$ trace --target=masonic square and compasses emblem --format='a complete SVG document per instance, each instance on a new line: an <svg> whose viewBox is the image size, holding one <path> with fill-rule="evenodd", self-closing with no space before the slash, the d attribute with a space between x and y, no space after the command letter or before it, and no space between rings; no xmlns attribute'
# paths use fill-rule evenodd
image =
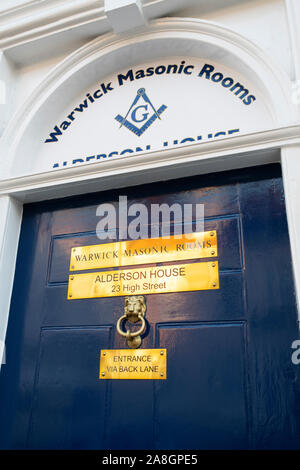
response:
<svg viewBox="0 0 300 470"><path fill-rule="evenodd" d="M140 88L137 92L137 94L127 113L124 118L118 114L115 118L120 124L120 128L124 126L136 135L141 136L157 119L161 120L160 116L168 107L162 104L159 109L155 108L147 95L145 88Z"/></svg>

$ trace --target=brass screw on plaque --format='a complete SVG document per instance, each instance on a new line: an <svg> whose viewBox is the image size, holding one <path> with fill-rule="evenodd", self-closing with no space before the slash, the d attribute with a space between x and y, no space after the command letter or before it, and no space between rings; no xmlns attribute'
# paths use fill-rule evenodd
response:
<svg viewBox="0 0 300 470"><path fill-rule="evenodd" d="M74 280L74 279L73 275L70 279L70 280Z"/></svg>
<svg viewBox="0 0 300 470"><path fill-rule="evenodd" d="M103 356L106 356L106 352L103 352Z"/></svg>
<svg viewBox="0 0 300 470"><path fill-rule="evenodd" d="M161 373L160 376L163 377L164 375L164 373Z"/></svg>
<svg viewBox="0 0 300 470"><path fill-rule="evenodd" d="M212 287L216 287L217 285L215 281L212 285L214 286Z"/></svg>
<svg viewBox="0 0 300 470"><path fill-rule="evenodd" d="M72 294L69 294L70 299L72 296Z"/></svg>
<svg viewBox="0 0 300 470"><path fill-rule="evenodd" d="M164 351L161 351L160 354L163 355L164 355Z"/></svg>
<svg viewBox="0 0 300 470"><path fill-rule="evenodd" d="M216 265L216 263L212 263L212 267L215 267Z"/></svg>
<svg viewBox="0 0 300 470"><path fill-rule="evenodd" d="M215 253L215 251L211 251L211 255L214 255Z"/></svg>
<svg viewBox="0 0 300 470"><path fill-rule="evenodd" d="M213 236L214 236L214 232L211 232L210 235Z"/></svg>
<svg viewBox="0 0 300 470"><path fill-rule="evenodd" d="M104 377L105 375L104 371L103 373L102 371L101 376Z"/></svg>

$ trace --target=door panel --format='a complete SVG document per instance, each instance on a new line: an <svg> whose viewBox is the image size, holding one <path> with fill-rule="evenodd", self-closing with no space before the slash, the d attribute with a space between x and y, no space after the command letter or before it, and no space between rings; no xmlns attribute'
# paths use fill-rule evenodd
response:
<svg viewBox="0 0 300 470"><path fill-rule="evenodd" d="M243 448L247 447L247 391L245 369L245 326L243 322L204 323L197 324L191 323L184 323L172 325L165 324L158 327L159 339L159 345L167 345L173 361L169 363L168 376L168 381L156 384L156 395L157 413L156 430L159 448L168 449L195 449L199 448L210 449ZM170 431L171 426L175 431Z"/></svg>
<svg viewBox="0 0 300 470"><path fill-rule="evenodd" d="M99 355L99 347L108 347L111 343L111 328L105 327L53 328L43 328L41 332L38 366L36 372L34 392L28 437L28 447L46 449L50 448L63 449L67 448L92 449L98 446L99 440L104 438L106 417L105 403L107 391L107 383L100 389L94 379L97 375L99 365L94 360L95 355Z"/></svg>
<svg viewBox="0 0 300 470"><path fill-rule="evenodd" d="M291 361L291 344L298 336L297 321L289 244L280 166L272 166L191 178L68 199L25 206L7 338L7 365L2 368L0 376L0 448L69 449L196 449L299 448L299 388L298 371ZM152 203L205 204L205 230L217 230L220 285L218 290L147 295L147 329L143 337L142 348L164 347L168 352L167 380L99 380L100 349L126 348L126 341L116 333L116 324L124 309L124 297L116 297L67 301L67 292L71 247L104 243L96 237L96 208L101 203L112 202L118 211L118 194L128 196L128 205L139 202L150 208ZM173 219L172 228L180 221Z"/></svg>

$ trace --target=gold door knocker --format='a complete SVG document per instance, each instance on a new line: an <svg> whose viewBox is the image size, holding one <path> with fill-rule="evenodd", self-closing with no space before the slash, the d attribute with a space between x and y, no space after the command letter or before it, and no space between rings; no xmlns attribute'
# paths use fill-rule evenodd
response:
<svg viewBox="0 0 300 470"><path fill-rule="evenodd" d="M134 349L139 347L142 341L141 336L146 328L146 323L144 318L146 310L146 302L144 296L131 296L125 298L125 303L124 314L119 319L117 323L117 330L120 335L126 337L128 346L129 347ZM142 322L141 328L139 330L132 332L128 329L125 331L122 330L122 323L126 320L131 323Z"/></svg>

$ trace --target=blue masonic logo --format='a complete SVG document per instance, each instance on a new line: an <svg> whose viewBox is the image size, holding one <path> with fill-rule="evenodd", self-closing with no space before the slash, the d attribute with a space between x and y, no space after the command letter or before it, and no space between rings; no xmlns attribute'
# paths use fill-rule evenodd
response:
<svg viewBox="0 0 300 470"><path fill-rule="evenodd" d="M161 120L160 116L167 108L167 106L163 105L157 110L155 108L148 97L144 88L140 88L137 92L136 96L125 117L118 115L114 118L121 124L120 127L124 126L138 136L141 136L153 123L157 119ZM141 100L143 100L143 104L141 104ZM140 123L141 127L137 127ZM152 115L149 117L150 113Z"/></svg>

